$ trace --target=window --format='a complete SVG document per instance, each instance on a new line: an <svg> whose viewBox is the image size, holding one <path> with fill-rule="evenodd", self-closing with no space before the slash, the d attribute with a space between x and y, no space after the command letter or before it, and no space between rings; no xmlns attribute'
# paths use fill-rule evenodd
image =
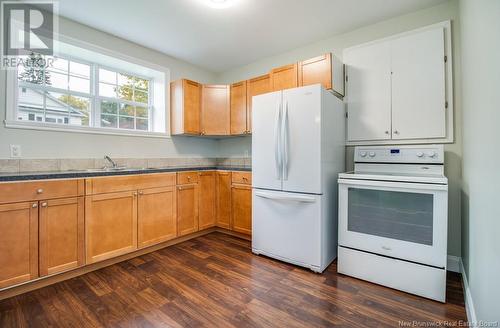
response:
<svg viewBox="0 0 500 328"><path fill-rule="evenodd" d="M19 65L17 71L9 71L7 87L8 103L12 104L7 112L6 127L24 128L70 130L79 132L94 131L98 133L115 134L163 135L167 133L166 91L168 83L168 70L160 67L156 69L120 59L119 53L114 56L60 42L58 56L46 57L35 53L23 58L25 65Z"/></svg>

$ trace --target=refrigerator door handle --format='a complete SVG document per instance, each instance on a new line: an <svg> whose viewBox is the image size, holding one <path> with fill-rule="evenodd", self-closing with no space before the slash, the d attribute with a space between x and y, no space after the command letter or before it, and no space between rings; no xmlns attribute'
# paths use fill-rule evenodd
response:
<svg viewBox="0 0 500 328"><path fill-rule="evenodd" d="M283 117L282 137L283 159L282 157L283 167L283 180L287 180L288 176L288 136L289 132L288 111L288 100L287 100L285 105L285 109Z"/></svg>
<svg viewBox="0 0 500 328"><path fill-rule="evenodd" d="M272 193L264 192L260 191L256 191L255 194L258 197L274 200L291 201L295 202L308 203L312 203L316 202L316 201L315 197L302 195L280 195Z"/></svg>
<svg viewBox="0 0 500 328"><path fill-rule="evenodd" d="M280 98L276 112L275 123L274 133L275 137L275 160L276 172L277 180L281 180L282 176L282 167L281 144L281 132L282 110L282 102Z"/></svg>

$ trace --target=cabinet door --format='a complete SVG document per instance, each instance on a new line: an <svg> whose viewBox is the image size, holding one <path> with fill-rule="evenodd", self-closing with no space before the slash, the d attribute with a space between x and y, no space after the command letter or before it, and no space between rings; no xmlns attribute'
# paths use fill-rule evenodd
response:
<svg viewBox="0 0 500 328"><path fill-rule="evenodd" d="M198 184L191 184L189 185L185 185L177 186L177 220L178 236L182 236L198 231Z"/></svg>
<svg viewBox="0 0 500 328"><path fill-rule="evenodd" d="M399 139L440 138L446 137L445 79L444 42L444 28L436 28L396 39L392 43L392 139Z"/></svg>
<svg viewBox="0 0 500 328"><path fill-rule="evenodd" d="M252 206L251 204L252 200L251 187L246 185L233 184L231 189L232 189L231 197L232 219L232 230L242 233L247 234L251 234L252 223L251 219L252 215Z"/></svg>
<svg viewBox="0 0 500 328"><path fill-rule="evenodd" d="M40 276L48 275L76 268L84 264L84 197L79 197L44 201L40 201L40 211L39 254Z"/></svg>
<svg viewBox="0 0 500 328"><path fill-rule="evenodd" d="M224 228L229 229L231 225L231 172L223 171L225 172L216 172L216 216L217 226Z"/></svg>
<svg viewBox="0 0 500 328"><path fill-rule="evenodd" d="M229 85L203 85L202 90L202 135L230 135L230 116L229 93Z"/></svg>
<svg viewBox="0 0 500 328"><path fill-rule="evenodd" d="M200 123L201 101L201 84L193 81L187 80L183 80L183 113L184 133L191 134L200 134Z"/></svg>
<svg viewBox="0 0 500 328"><path fill-rule="evenodd" d="M154 188L139 191L137 204L138 212L137 218L138 222L138 247L141 248L156 244L175 238L177 234L176 203L176 195L175 186L170 187Z"/></svg>
<svg viewBox="0 0 500 328"><path fill-rule="evenodd" d="M331 53L329 53L324 55L316 57L303 61L299 62L298 72L299 80L299 86L303 86L315 84L320 83L327 89L332 89L332 68Z"/></svg>
<svg viewBox="0 0 500 328"><path fill-rule="evenodd" d="M348 141L381 140L387 140L391 138L391 76L390 53L391 47L389 42L380 42L380 43L349 49L344 52L344 59L347 69L347 101L348 123Z"/></svg>
<svg viewBox="0 0 500 328"><path fill-rule="evenodd" d="M247 81L247 128L250 134L252 131L252 97L258 95L266 93L271 92L270 80L270 76L271 75L268 74L253 78Z"/></svg>
<svg viewBox="0 0 500 328"><path fill-rule="evenodd" d="M137 249L137 193L131 191L88 196L86 197L85 208L86 262L89 264L128 253Z"/></svg>
<svg viewBox="0 0 500 328"><path fill-rule="evenodd" d="M0 288L6 287L28 281L38 277L38 203L29 202L12 204L0 205L0 230L1 234L0 241Z"/></svg>
<svg viewBox="0 0 500 328"><path fill-rule="evenodd" d="M230 130L231 134L243 134L248 133L247 120L247 82L245 81L232 84L230 88Z"/></svg>
<svg viewBox="0 0 500 328"><path fill-rule="evenodd" d="M291 88L294 88L298 86L298 67L297 63L276 68L271 70L270 76L271 80L272 91L278 91Z"/></svg>
<svg viewBox="0 0 500 328"><path fill-rule="evenodd" d="M216 201L215 180L215 172L200 172L199 175L199 230L202 230L211 227L215 226L216 220L215 207Z"/></svg>

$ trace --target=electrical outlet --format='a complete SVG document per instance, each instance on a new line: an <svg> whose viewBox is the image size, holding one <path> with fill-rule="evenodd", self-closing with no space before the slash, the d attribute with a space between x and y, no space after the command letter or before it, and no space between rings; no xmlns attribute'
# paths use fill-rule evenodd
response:
<svg viewBox="0 0 500 328"><path fill-rule="evenodd" d="M21 157L21 146L19 145L10 145L10 157L13 158L17 158Z"/></svg>

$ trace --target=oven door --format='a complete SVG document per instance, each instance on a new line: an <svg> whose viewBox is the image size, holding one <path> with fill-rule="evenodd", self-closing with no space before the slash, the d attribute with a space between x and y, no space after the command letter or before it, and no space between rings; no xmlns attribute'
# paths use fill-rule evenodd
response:
<svg viewBox="0 0 500 328"><path fill-rule="evenodd" d="M447 248L447 185L347 179L339 179L339 245L355 249L437 267L446 268Z"/></svg>

